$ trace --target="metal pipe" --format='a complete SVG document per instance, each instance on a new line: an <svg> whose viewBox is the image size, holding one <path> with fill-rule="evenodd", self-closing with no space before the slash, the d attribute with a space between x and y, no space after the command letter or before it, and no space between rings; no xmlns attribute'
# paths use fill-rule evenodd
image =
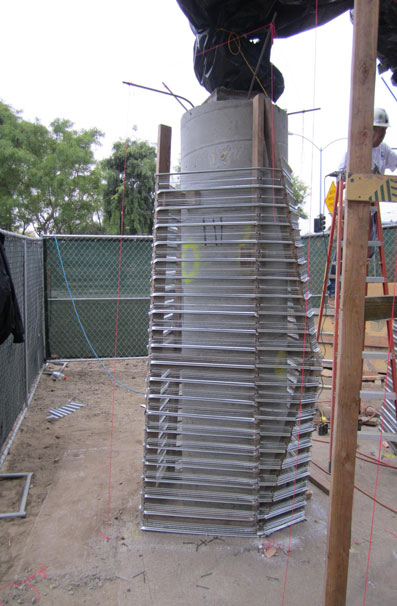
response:
<svg viewBox="0 0 397 606"><path fill-rule="evenodd" d="M8 231L1 228L0 229L0 233L2 233L7 236L12 237L21 238L25 240L31 240L36 241L41 239L40 237L36 236L33 238L32 237L17 233Z"/></svg>
<svg viewBox="0 0 397 606"><path fill-rule="evenodd" d="M123 81L123 84L130 86L136 87L153 92L154 92L167 95L167 96L171 96L175 98L181 99L189 103L192 107L193 108L195 107L191 101L184 97L180 95L172 94L174 93L167 92L157 89L125 81Z"/></svg>
<svg viewBox="0 0 397 606"><path fill-rule="evenodd" d="M57 238L62 240L67 239L81 239L85 240L90 239L96 240L107 239L114 239L118 241L120 240L120 238L128 240L152 240L154 236L147 234L149 235L106 235L103 234L99 235L92 235L70 234L53 234L49 235L43 235L41 239L45 240Z"/></svg>
<svg viewBox="0 0 397 606"><path fill-rule="evenodd" d="M80 297L74 297L73 300L76 301L121 301L125 300L129 301L140 300L148 300L151 298L148 296L146 297L86 297L88 298ZM68 296L63 298L49 298L46 300L53 302L66 302L64 301L72 302Z"/></svg>
<svg viewBox="0 0 397 606"><path fill-rule="evenodd" d="M165 83L166 82L162 82L163 85L176 100L182 107L185 111L189 111L188 110L183 104L180 100L177 95L174 94L171 90Z"/></svg>

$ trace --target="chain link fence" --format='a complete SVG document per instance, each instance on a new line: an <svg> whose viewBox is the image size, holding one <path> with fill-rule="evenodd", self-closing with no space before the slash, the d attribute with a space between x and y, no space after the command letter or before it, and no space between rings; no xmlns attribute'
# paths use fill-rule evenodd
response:
<svg viewBox="0 0 397 606"><path fill-rule="evenodd" d="M16 345L11 337L0 346L0 447L3 445L21 411L25 408L34 384L46 358L74 359L114 357L117 325L117 357L134 357L147 355L151 277L152 241L151 236L123 236L120 243L120 236L63 236L32 239L4 232L6 236L5 246L26 331L25 343ZM311 235L309 268L313 307L319 307L323 283L329 234ZM397 225L383 225L387 269L390 283L394 281L397 247ZM377 255L370 263L370 271L374 275L378 270ZM306 255L309 251L309 236L303 236Z"/></svg>
<svg viewBox="0 0 397 606"><path fill-rule="evenodd" d="M115 344L117 335L117 357L134 357L147 355L149 301L150 297L152 247L152 236L101 236L60 236L44 238L46 300L46 358L92 358L96 355L102 358L115 356Z"/></svg>
<svg viewBox="0 0 397 606"><path fill-rule="evenodd" d="M309 249L309 236L302 236L306 259L309 255L309 273L310 279L309 288L312 295L312 304L313 308L318 308L320 304L324 280L324 274L327 255L329 236L329 232L322 234L315 234L310 236L310 252ZM397 253L397 229L395 224L383 225L384 246L385 252L387 273L389 282L394 282L395 278L395 273ZM369 266L369 274L372 276L380 275L379 251L377 250L374 256L370 259Z"/></svg>
<svg viewBox="0 0 397 606"><path fill-rule="evenodd" d="M46 358L91 358L95 356L94 351L100 357L114 357L115 351L119 266L120 263L120 286L118 312L117 357L147 356L148 320L150 297L152 242L151 236L122 236L120 257L120 236L59 236L44 238L44 247L46 295ZM323 284L329 233L310 235L310 253L309 272L313 308L319 307ZM395 225L383 225L385 252L390 283L394 280L395 262L397 250L397 231ZM370 263L370 272L373 276L379 271L378 252ZM306 257L309 253L309 237L304 235L303 240ZM65 281L65 275L69 285L70 294ZM77 319L76 310L81 323Z"/></svg>
<svg viewBox="0 0 397 606"><path fill-rule="evenodd" d="M44 320L43 297L43 244L41 240L28 238L2 231L5 236L5 249L25 329L25 342L21 344L14 344L12 334L0 347L0 448L3 446L18 417L27 405L36 380L43 366L44 360Z"/></svg>

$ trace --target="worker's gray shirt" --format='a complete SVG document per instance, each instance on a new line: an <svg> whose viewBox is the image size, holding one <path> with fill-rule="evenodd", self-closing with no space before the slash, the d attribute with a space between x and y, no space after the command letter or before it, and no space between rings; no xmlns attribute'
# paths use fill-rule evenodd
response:
<svg viewBox="0 0 397 606"><path fill-rule="evenodd" d="M394 171L397 167L397 154L393 152L387 144L382 142L378 147L372 149L372 171L379 174L384 174L386 170ZM339 167L339 171L344 172L346 171L347 157L347 153L346 153Z"/></svg>

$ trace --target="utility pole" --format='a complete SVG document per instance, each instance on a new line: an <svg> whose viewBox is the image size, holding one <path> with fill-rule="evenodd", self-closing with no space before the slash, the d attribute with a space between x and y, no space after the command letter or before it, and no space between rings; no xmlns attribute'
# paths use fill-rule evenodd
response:
<svg viewBox="0 0 397 606"><path fill-rule="evenodd" d="M364 327L364 310L368 236L369 202L347 199L345 206L344 235L344 255L342 273L340 349L338 361L336 396L336 410L334 426L334 439L328 532L327 563L324 606L345 606L346 598L351 530L357 436L357 427L361 381L361 361ZM355 0L354 11L354 28L347 174L370 173L372 161L372 132L379 8L379 0Z"/></svg>

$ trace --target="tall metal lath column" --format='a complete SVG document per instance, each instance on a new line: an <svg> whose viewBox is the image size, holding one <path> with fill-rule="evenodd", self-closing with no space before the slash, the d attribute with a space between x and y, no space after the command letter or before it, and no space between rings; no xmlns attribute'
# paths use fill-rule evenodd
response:
<svg viewBox="0 0 397 606"><path fill-rule="evenodd" d="M245 151L251 147L252 101L222 100L226 113L214 102L213 112L219 112L209 137L197 122L194 137L198 153L182 151L182 173L178 175L159 175L154 233L153 278L141 522L142 529L224 535L252 535L268 533L304 519L305 492L316 398L321 367L306 286L307 278L288 170L251 167L251 156ZM243 154L231 138L230 128L239 130ZM219 139L205 151L199 140L215 136ZM211 113L209 106L197 109L197 115ZM204 164L187 171L186 164ZM243 124L232 115L245 116ZM194 110L186 117L195 120Z"/></svg>

